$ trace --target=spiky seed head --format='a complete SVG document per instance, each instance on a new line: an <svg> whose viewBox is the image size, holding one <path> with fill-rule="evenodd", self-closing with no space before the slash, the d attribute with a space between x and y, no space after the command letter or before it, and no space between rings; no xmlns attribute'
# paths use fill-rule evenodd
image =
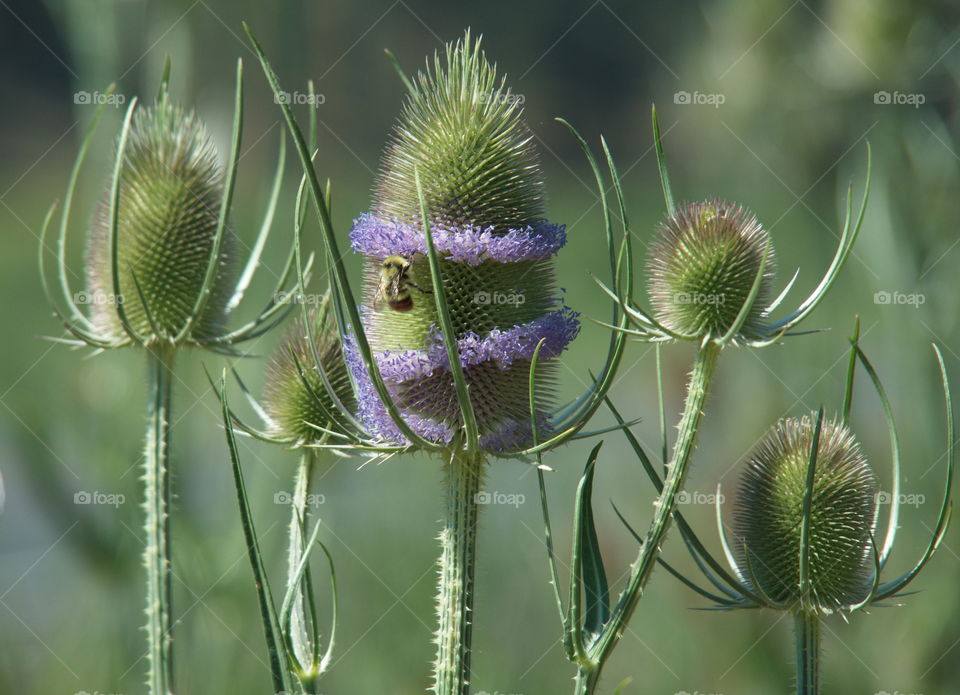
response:
<svg viewBox="0 0 960 695"><path fill-rule="evenodd" d="M801 533L808 467L816 420L816 415L780 420L751 454L739 480L733 514L735 551L741 575L777 603L793 609L826 614L861 601L868 593L873 565L872 535L876 526L878 481L849 428L835 421L823 420L816 458L809 531L809 593L802 592L800 576Z"/></svg>
<svg viewBox="0 0 960 695"><path fill-rule="evenodd" d="M270 434L278 439L300 445L319 443L326 435L314 426L335 430L339 428L331 421L330 414L340 414L339 407L329 393L317 368L317 361L309 341L313 341L319 361L339 402L351 412L356 412L356 401L341 347L339 332L326 302L308 309L306 324L302 317L293 322L281 340L267 364L263 396L264 409L272 420Z"/></svg>
<svg viewBox="0 0 960 695"><path fill-rule="evenodd" d="M122 301L130 326L148 342L168 340L180 333L195 308L210 261L223 197L222 169L206 128L194 113L175 105L164 92L154 106L138 110L134 115L121 167L117 246L121 296L114 301L110 251L110 185L94 216L88 244L87 271L92 319L97 328L116 339L125 336L115 302ZM228 231L223 242L210 297L201 316L197 317L188 341L212 337L221 331L235 269L234 242Z"/></svg>
<svg viewBox="0 0 960 695"><path fill-rule="evenodd" d="M651 247L647 264L651 302L658 320L672 331L696 338L725 335L734 323L751 291L770 241L769 236L751 212L736 204L719 200L683 204L659 225L657 236ZM763 308L767 305L773 276L772 246L766 261L760 289L740 333L748 334L761 324Z"/></svg>
<svg viewBox="0 0 960 695"><path fill-rule="evenodd" d="M420 209L415 182L415 171L419 174L432 222L453 227L493 225L497 232L524 228L543 218L543 194L542 175L530 132L522 120L522 98L512 93L482 52L479 39L473 40L468 31L462 40L447 46L444 60L435 54L433 64L418 74L385 153L375 191L375 212L382 217L420 226Z"/></svg>

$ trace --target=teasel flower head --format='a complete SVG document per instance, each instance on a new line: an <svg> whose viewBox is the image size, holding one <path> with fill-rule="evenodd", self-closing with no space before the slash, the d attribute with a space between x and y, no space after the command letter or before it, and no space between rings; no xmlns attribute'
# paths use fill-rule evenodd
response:
<svg viewBox="0 0 960 695"><path fill-rule="evenodd" d="M550 428L546 405L553 358L557 357L578 332L577 314L564 306L554 278L553 257L566 242L565 228L545 221L542 175L530 132L522 120L522 99L510 91L480 50L480 41L467 34L417 76L385 154L375 189L373 211L357 218L350 238L354 250L365 255L365 328L379 371L402 416L415 433L432 442L447 444L464 428L463 410L441 329L443 319L435 297L424 221L428 226L439 267L448 315L482 448L494 451L517 449L532 439L528 383L532 361L539 346L536 376L543 385L537 405L538 426L546 434ZM359 390L359 412L365 423L384 440L399 442L406 440L371 384L368 370L355 349L348 353Z"/></svg>
<svg viewBox="0 0 960 695"><path fill-rule="evenodd" d="M55 210L52 206L44 222L40 258L41 278L50 303L72 338L64 342L103 349L130 345L170 348L194 346L232 353L234 345L266 332L291 309L277 301L291 276L292 256L270 301L254 320L234 330L226 330L227 319L248 288L269 234L279 193L284 155L282 146L266 216L249 258L241 269L234 232L228 223L236 178L243 122L242 64L238 62L233 135L226 167L222 165L207 130L195 113L176 104L168 90L169 62L154 105L143 107L131 98L116 145L113 169L87 235L86 288L73 294L69 288L64 253L76 185L105 103L93 116L72 172L62 210L56 247L59 297L54 297L45 268L46 234Z"/></svg>
<svg viewBox="0 0 960 695"><path fill-rule="evenodd" d="M778 603L800 606L801 610L828 613L839 607L858 603L868 591L873 562L871 556L877 516L878 480L849 429L834 420L823 421L818 434L816 414L778 421L749 457L740 478L733 507L733 542L740 574L749 578L750 587ZM802 554L807 553L807 579L801 578ZM812 480L808 482L811 456L814 461ZM811 453L816 435L819 439L816 452Z"/></svg>
<svg viewBox="0 0 960 695"><path fill-rule="evenodd" d="M659 125L654 108L653 115L654 139L667 213L651 244L647 265L651 309L644 308L630 292L600 284L606 293L622 304L631 324L625 332L646 341L684 340L763 347L779 341L782 337L810 332L794 330L821 302L843 268L862 227L871 181L871 150L867 144L867 173L863 199L855 219L852 208L852 186L848 189L845 221L833 259L820 281L807 298L783 318L774 321L769 318L785 300L799 275L799 268L782 291L773 299L774 252L771 238L755 215L739 204L718 199L675 205L663 154Z"/></svg>
<svg viewBox="0 0 960 695"><path fill-rule="evenodd" d="M119 208L117 212L117 263L120 269L120 296L130 328L150 341L178 335L191 316L201 292L217 239L218 218L223 196L222 169L206 128L194 114L174 104L165 91L154 106L140 109L133 116L120 171ZM227 229L214 269L209 299L194 322L193 335L200 337L214 336L221 330L235 274L234 240ZM91 227L87 259L88 293L93 298L109 296L113 288L111 248L111 202L109 185ZM124 336L124 329L113 302L92 302L91 320L100 331L116 340Z"/></svg>
<svg viewBox="0 0 960 695"><path fill-rule="evenodd" d="M651 244L648 261L649 291L657 320L675 333L693 336L723 336L734 326L759 277L761 282L740 329L744 331L756 329L762 323L762 308L768 300L773 277L773 263L770 238L752 213L738 205L723 200L681 204L659 227L655 241Z"/></svg>
<svg viewBox="0 0 960 695"><path fill-rule="evenodd" d="M890 404L877 373L858 345L859 323L852 344L842 415L827 421L822 412L781 420L771 428L749 456L740 475L729 515L729 532L723 519L724 497L717 486L716 511L718 530L729 570L711 555L686 522L678 524L690 551L716 591L703 588L662 560L668 571L721 609L768 607L815 619L833 613L844 615L904 595L903 590L920 574L944 538L951 514L951 491L956 443L950 386L940 350L934 346L943 386L946 417L946 481L940 509L929 544L911 570L885 582L881 575L893 550L900 523L900 448ZM862 364L882 403L890 436L892 473L889 491L881 491L877 478L848 424L856 365ZM887 515L885 533L878 534L878 517L881 510Z"/></svg>
<svg viewBox="0 0 960 695"><path fill-rule="evenodd" d="M342 346L336 324L331 315L328 292L320 305L309 309L288 328L267 364L262 405L267 417L267 435L292 446L307 446L324 442L329 438L327 433L337 428L341 408L351 413L357 410L350 377L343 356Z"/></svg>

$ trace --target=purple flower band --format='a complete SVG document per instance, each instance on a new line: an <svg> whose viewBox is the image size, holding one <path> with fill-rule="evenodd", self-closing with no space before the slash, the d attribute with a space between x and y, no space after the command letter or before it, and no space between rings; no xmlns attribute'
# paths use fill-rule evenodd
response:
<svg viewBox="0 0 960 695"><path fill-rule="evenodd" d="M566 306L528 323L505 330L494 329L482 338L475 333L468 333L457 340L461 363L465 368L487 362L494 362L502 369L508 369L516 359L531 360L540 340L544 341L537 359L546 359L558 356L579 332L578 314ZM437 328L433 336L433 343L425 350L407 350L387 351L377 354L375 358L384 380L390 383L401 383L430 376L438 369L449 369L448 355L440 332Z"/></svg>
<svg viewBox="0 0 960 695"><path fill-rule="evenodd" d="M344 352L347 364L355 380L358 406L357 415L368 429L370 434L383 441L404 445L410 444L391 417L377 393L354 340L348 337L344 345ZM529 418L519 419L506 418L497 423L491 423L492 427L480 437L480 446L485 450L498 452L517 448L529 442L531 437ZM456 430L455 425L410 412L402 412L404 421L418 435L434 442L447 444L452 440ZM538 431L542 437L549 435L552 427L549 418L542 413L538 415Z"/></svg>
<svg viewBox="0 0 960 695"><path fill-rule="evenodd" d="M544 259L555 255L566 243L565 225L555 225L543 220L523 229L511 230L504 234L495 234L493 226L450 227L435 223L431 227L435 249L449 260L474 265L490 260L505 263ZM350 236L352 249L360 253L378 258L384 258L396 254L407 256L417 253L426 254L426 239L422 231L415 226L382 219L370 213L363 213L355 220Z"/></svg>

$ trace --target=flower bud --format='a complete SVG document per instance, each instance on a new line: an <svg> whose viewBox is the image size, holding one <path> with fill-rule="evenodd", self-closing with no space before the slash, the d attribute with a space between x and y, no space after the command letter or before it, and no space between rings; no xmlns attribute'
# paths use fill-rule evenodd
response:
<svg viewBox="0 0 960 695"><path fill-rule="evenodd" d="M815 429L816 417L782 419L753 451L739 480L733 514L735 553L740 573L751 586L777 603L809 612L827 613L857 603L869 593L873 551L871 537L876 525L878 481L850 430L838 422L823 420L815 464L809 526L809 593L801 588L801 534L810 455Z"/></svg>
<svg viewBox="0 0 960 695"><path fill-rule="evenodd" d="M92 321L99 330L113 339L126 336L116 305L121 302L129 325L146 343L172 339L182 331L194 312L210 264L223 198L222 169L206 128L193 113L174 105L164 92L154 106L140 109L134 114L120 169L117 250L120 296L114 292L111 259L111 203L109 190L97 209L89 235L87 266ZM233 239L226 231L210 294L201 315L195 318L188 340L214 336L221 330L234 274Z"/></svg>
<svg viewBox="0 0 960 695"><path fill-rule="evenodd" d="M769 236L752 213L739 205L719 200L681 204L674 213L659 225L657 239L652 243L648 260L649 290L657 320L671 331L693 338L724 336L734 324L752 289L770 241ZM740 333L750 334L760 328L773 277L772 249L766 262L759 292L752 305Z"/></svg>
<svg viewBox="0 0 960 695"><path fill-rule="evenodd" d="M280 440L302 445L319 443L326 435L315 426L336 430L337 426L330 416L340 416L340 405L353 413L356 409L355 398L343 355L337 327L325 301L320 307L311 308L307 313L307 324L299 317L283 336L266 367L263 401L264 408L271 421L269 434ZM338 403L330 395L318 370L317 356ZM316 358L310 343L311 339L316 348Z"/></svg>

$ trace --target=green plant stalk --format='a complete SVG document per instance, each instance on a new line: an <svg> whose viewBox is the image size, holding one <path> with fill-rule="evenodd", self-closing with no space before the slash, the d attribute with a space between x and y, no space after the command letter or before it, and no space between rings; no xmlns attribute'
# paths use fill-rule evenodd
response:
<svg viewBox="0 0 960 695"><path fill-rule="evenodd" d="M439 566L437 605L439 624L436 634L437 654L434 666L434 680L433 691L438 695L467 695L470 690L470 667L478 511L478 499L485 471L486 462L483 453L471 454L458 449L453 451L446 469L445 490L446 506L444 524L439 537L442 551Z"/></svg>
<svg viewBox="0 0 960 695"><path fill-rule="evenodd" d="M794 616L797 682L796 689L797 695L818 695L820 691L819 665L820 619L817 615L802 611L797 611Z"/></svg>
<svg viewBox="0 0 960 695"><path fill-rule="evenodd" d="M655 512L637 559L633 565L627 587L621 596L608 623L594 641L587 646L585 658L580 663L576 680L575 695L589 695L596 692L602 668L609 655L622 635L652 573L663 542L671 524L676 507L678 494L682 491L697 436L709 390L722 346L712 341L705 341L698 351L691 373L683 412L680 420L678 435L668 467L663 489L654 506Z"/></svg>
<svg viewBox="0 0 960 695"><path fill-rule="evenodd" d="M169 514L171 494L169 459L171 416L171 397L175 349L167 344L148 347L148 419L144 460L144 506L146 514L144 524L145 537L144 560L147 575L146 628L148 634L149 692L153 695L168 695L173 693L173 641L171 547Z"/></svg>
<svg viewBox="0 0 960 695"><path fill-rule="evenodd" d="M309 496L316 470L316 451L305 447L302 450L296 474L291 503L291 516L289 530L288 569L288 583L294 581L304 553L303 545L306 540L302 531L307 525ZM302 580L297 586L289 626L293 650L300 664L312 668L313 654L311 619ZM301 674L308 678L312 674Z"/></svg>

